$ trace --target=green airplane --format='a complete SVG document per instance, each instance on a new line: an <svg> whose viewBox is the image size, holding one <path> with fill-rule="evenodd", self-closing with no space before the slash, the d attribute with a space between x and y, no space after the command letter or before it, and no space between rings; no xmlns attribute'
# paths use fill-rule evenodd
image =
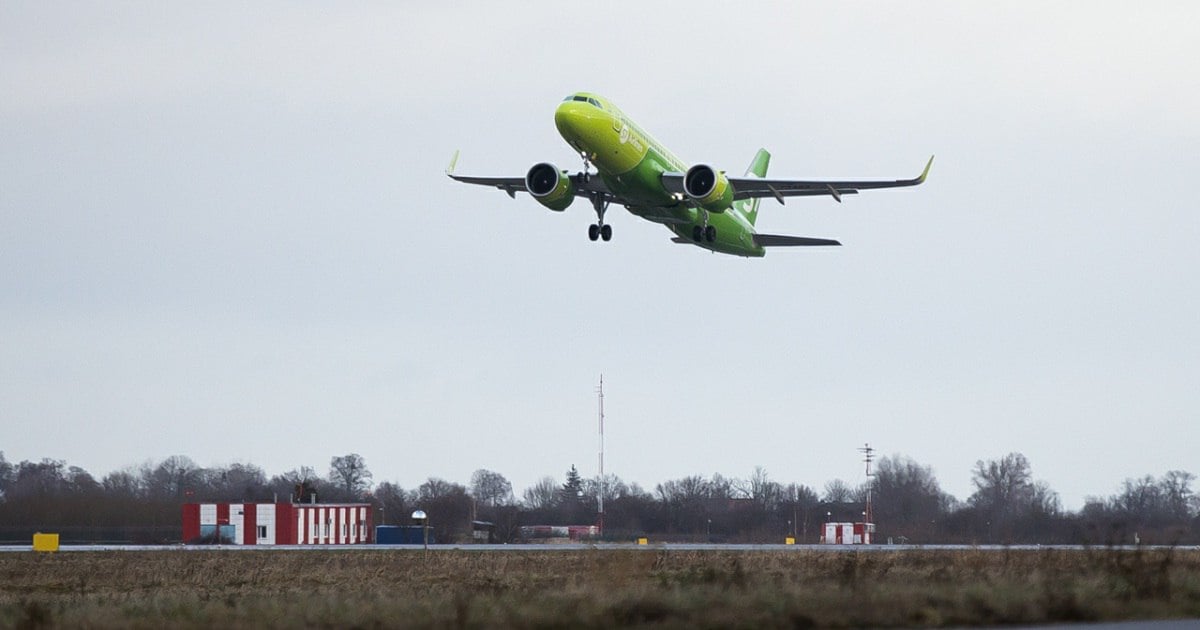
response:
<svg viewBox="0 0 1200 630"><path fill-rule="evenodd" d="M542 205L555 211L564 211L576 197L588 198L599 220L588 229L589 240L612 240L612 227L603 220L610 204L616 202L638 217L666 226L675 235L671 241L696 245L715 252L761 258L769 246L838 246L837 240L757 233L754 228L760 198L773 197L782 205L786 197L828 195L840 203L843 195L856 194L859 190L914 186L924 182L933 161L932 156L921 174L913 179L886 181L822 181L765 179L770 153L760 148L743 177L731 177L704 163L689 167L632 121L611 102L595 94L582 92L567 96L555 111L555 124L563 138L584 158L584 171L572 174L546 161L532 166L524 177L474 177L454 174L459 152L455 152L446 174L459 182L497 187L515 199L516 192L527 192Z"/></svg>

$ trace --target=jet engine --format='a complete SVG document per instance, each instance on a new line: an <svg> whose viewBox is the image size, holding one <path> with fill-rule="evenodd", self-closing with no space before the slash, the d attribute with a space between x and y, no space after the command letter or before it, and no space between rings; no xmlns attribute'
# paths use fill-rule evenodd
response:
<svg viewBox="0 0 1200 630"><path fill-rule="evenodd" d="M567 171L560 171L551 163L539 163L530 168L525 178L526 189L540 203L554 211L563 211L571 204L575 196L575 186Z"/></svg>
<svg viewBox="0 0 1200 630"><path fill-rule="evenodd" d="M708 211L720 213L732 206L734 191L723 172L720 172L705 164L698 164L689 168L684 177L684 190L687 196L698 205Z"/></svg>

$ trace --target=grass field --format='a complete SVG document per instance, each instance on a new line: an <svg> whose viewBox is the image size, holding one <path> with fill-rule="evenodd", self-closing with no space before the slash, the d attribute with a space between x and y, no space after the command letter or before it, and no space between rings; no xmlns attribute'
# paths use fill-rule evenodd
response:
<svg viewBox="0 0 1200 630"><path fill-rule="evenodd" d="M1200 551L919 551L891 552L574 551L533 552L409 551L332 551L0 553L0 627L395 627L525 627L562 628L654 625L661 627L895 627L1200 617Z"/></svg>

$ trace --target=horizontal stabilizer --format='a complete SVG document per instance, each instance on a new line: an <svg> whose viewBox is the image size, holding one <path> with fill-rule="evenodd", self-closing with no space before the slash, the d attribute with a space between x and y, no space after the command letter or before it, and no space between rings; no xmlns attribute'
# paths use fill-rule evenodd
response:
<svg viewBox="0 0 1200 630"><path fill-rule="evenodd" d="M764 234L756 234L752 236L757 246L766 247L797 246L841 246L840 242L836 240L793 236Z"/></svg>

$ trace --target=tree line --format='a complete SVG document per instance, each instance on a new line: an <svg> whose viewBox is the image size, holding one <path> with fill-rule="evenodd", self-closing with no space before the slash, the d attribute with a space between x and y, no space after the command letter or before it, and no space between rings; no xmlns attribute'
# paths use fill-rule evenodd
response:
<svg viewBox="0 0 1200 630"><path fill-rule="evenodd" d="M977 462L972 472L973 494L961 501L943 491L931 468L901 454L881 458L870 481L856 486L835 478L819 491L805 484L774 481L761 466L745 478L695 475L660 482L650 489L609 474L603 479L582 477L573 465L560 480L547 475L517 495L502 473L478 469L466 485L433 477L411 490L387 480L376 484L364 459L356 453L332 457L325 475L303 466L270 477L257 465L242 463L206 468L181 455L109 473L99 480L85 470L55 459L9 463L0 451L0 541L26 543L35 530L62 532L64 540L157 543L179 540L181 504L187 502L371 502L376 508L376 524L409 524L412 510L425 510L441 541L469 541L473 521L489 521L499 542L516 542L522 525L595 525L602 496L604 537L616 541L645 535L660 541L779 542L788 535L803 543L817 542L824 521L864 521L869 493L876 527L875 542L993 544L1027 543L1062 544L1200 543L1200 497L1192 491L1193 473L1175 470L1124 481L1117 492L1107 497L1089 497L1077 513L1063 509L1058 495L1045 482L1034 479L1029 461L1020 452Z"/></svg>

